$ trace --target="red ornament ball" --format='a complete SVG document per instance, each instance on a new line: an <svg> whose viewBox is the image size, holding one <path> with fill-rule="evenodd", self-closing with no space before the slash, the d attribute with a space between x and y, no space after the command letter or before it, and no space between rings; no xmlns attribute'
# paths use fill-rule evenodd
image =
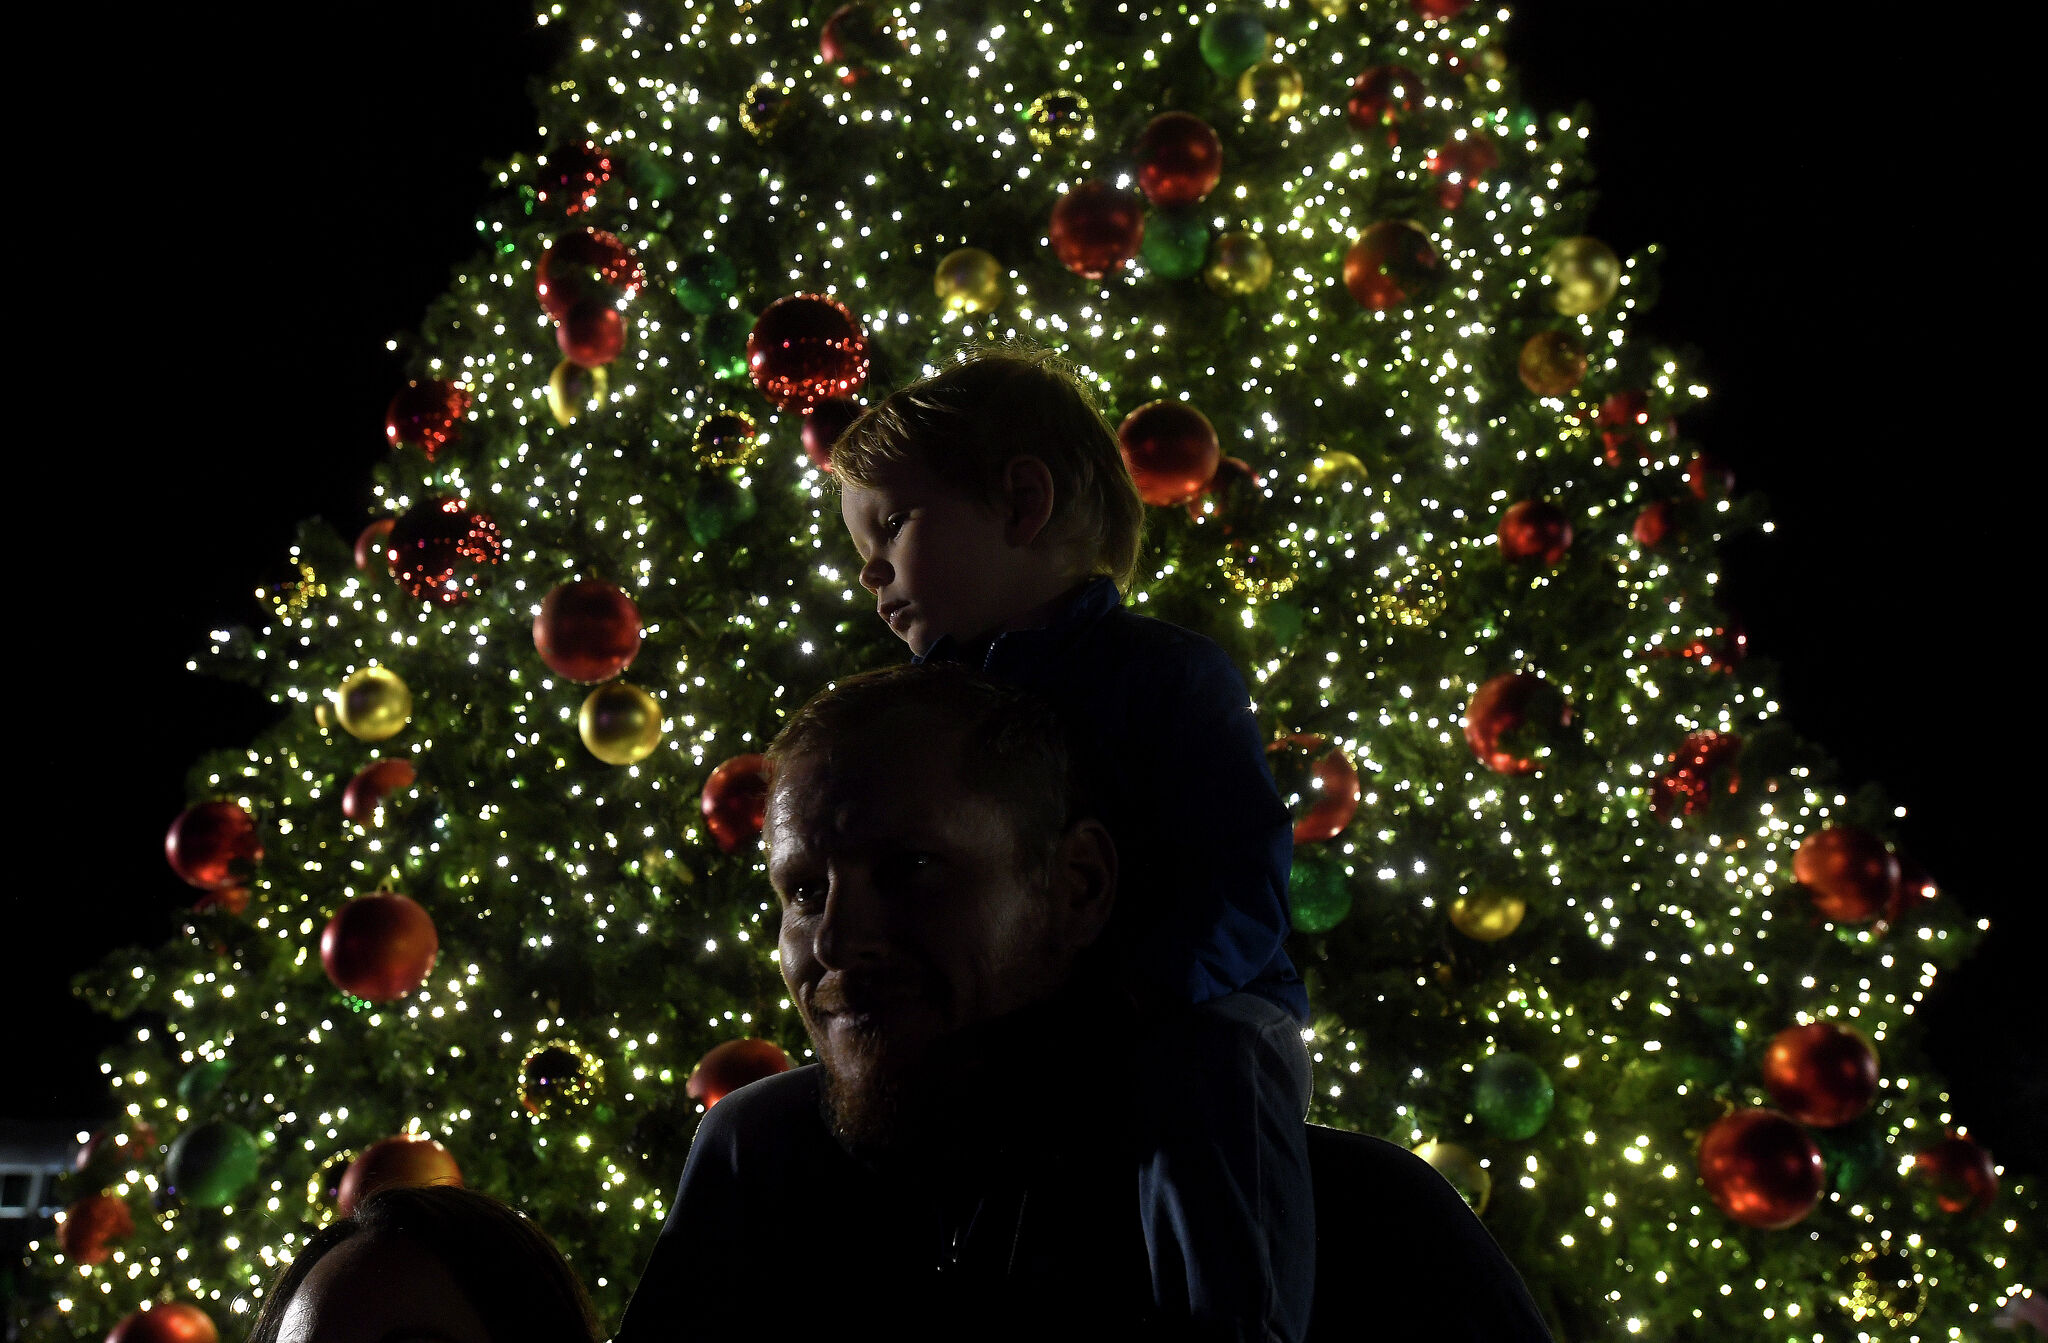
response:
<svg viewBox="0 0 2048 1343"><path fill-rule="evenodd" d="M1675 512L1669 501L1657 500L1646 505L1631 525L1631 535L1638 544L1647 549L1656 549L1672 536L1676 526Z"/></svg>
<svg viewBox="0 0 2048 1343"><path fill-rule="evenodd" d="M58 1228L59 1247L65 1256L77 1263L88 1265L103 1263L111 1256L114 1244L132 1237L135 1227L132 1214L125 1200L107 1193L94 1193L76 1201L65 1210Z"/></svg>
<svg viewBox="0 0 2048 1343"><path fill-rule="evenodd" d="M786 1071L792 1067L790 1056L773 1042L755 1038L743 1038L724 1042L714 1047L705 1054L687 1080L686 1093L708 1109L729 1093L751 1082Z"/></svg>
<svg viewBox="0 0 2048 1343"><path fill-rule="evenodd" d="M1190 205L1203 199L1216 187L1222 172L1222 147L1216 132L1199 117L1183 112L1167 112L1153 118L1144 128L1132 150L1138 165L1138 186L1152 205L1164 209Z"/></svg>
<svg viewBox="0 0 2048 1343"><path fill-rule="evenodd" d="M431 918L419 904L400 893L382 892L348 901L327 923L320 941L321 962L329 978L340 989L359 998L378 1003L394 1001L419 988L430 975L438 954L438 936Z"/></svg>
<svg viewBox="0 0 2048 1343"><path fill-rule="evenodd" d="M1735 735L1702 730L1687 736L1667 768L1652 784L1650 802L1652 814L1660 819L1675 814L1690 816L1706 805L1716 790L1719 775L1727 769L1726 783L1719 785L1719 791L1733 794L1739 786L1739 778L1729 767L1741 750L1740 738Z"/></svg>
<svg viewBox="0 0 2048 1343"><path fill-rule="evenodd" d="M1900 877L1896 895L1887 903L1883 918L1886 925L1895 925L1922 905L1936 898L1939 893L1938 885L1930 873L1915 859L1899 855Z"/></svg>
<svg viewBox="0 0 2048 1343"><path fill-rule="evenodd" d="M611 160L595 142L586 141L568 145L547 155L536 191L538 203L561 209L564 214L572 216L595 207L597 191L611 179Z"/></svg>
<svg viewBox="0 0 2048 1343"><path fill-rule="evenodd" d="M1875 1097L1879 1082L1879 1062L1873 1047L1861 1033L1832 1022L1818 1022L1784 1029L1774 1036L1764 1053L1761 1067L1764 1084L1774 1100L1796 1122L1817 1128L1835 1128L1864 1114Z"/></svg>
<svg viewBox="0 0 2048 1343"><path fill-rule="evenodd" d="M1879 838L1853 825L1829 826L1805 838L1793 856L1793 878L1807 889L1816 909L1828 920L1845 923L1867 923L1878 917L1897 895L1901 871L1897 859Z"/></svg>
<svg viewBox="0 0 2048 1343"><path fill-rule="evenodd" d="M1713 1124L1702 1137L1698 1152L1699 1175L1716 1205L1730 1218L1745 1225L1770 1230L1784 1229L1801 1221L1819 1202L1827 1175L1822 1155L1810 1136L1787 1116L1771 1110L1753 1108L1735 1111Z"/></svg>
<svg viewBox="0 0 2048 1343"><path fill-rule="evenodd" d="M1472 133L1463 139L1454 139L1429 154L1425 161L1426 166L1438 180L1437 199L1445 210L1454 210L1462 203L1467 191L1498 170L1500 163L1499 151L1491 139Z"/></svg>
<svg viewBox="0 0 2048 1343"><path fill-rule="evenodd" d="M642 621L636 605L620 588L594 579L560 584L548 594L533 622L533 641L542 660L554 673L576 683L595 684L616 677L632 663L642 643Z"/></svg>
<svg viewBox="0 0 2048 1343"><path fill-rule="evenodd" d="M246 882L255 863L263 857L262 845L253 818L236 803L221 800L198 803L188 808L173 821L166 835L165 852L170 866L185 883L203 890L220 890Z"/></svg>
<svg viewBox="0 0 2048 1343"><path fill-rule="evenodd" d="M463 1187L461 1172L451 1152L439 1142L426 1136L402 1134L373 1143L352 1161L340 1181L337 1201L339 1214L351 1217L361 1201L381 1189L445 1185Z"/></svg>
<svg viewBox="0 0 2048 1343"><path fill-rule="evenodd" d="M381 824L384 805L392 794L411 788L416 779L416 771L411 761L401 757L376 759L354 775L343 790L341 804L345 819L363 825Z"/></svg>
<svg viewBox="0 0 2048 1343"><path fill-rule="evenodd" d="M1118 434L1123 456L1143 502L1164 507L1182 503L1197 496L1217 474L1221 453L1214 427L1199 410L1180 400L1158 400L1133 410L1119 425Z"/></svg>
<svg viewBox="0 0 2048 1343"><path fill-rule="evenodd" d="M1912 1176L1929 1186L1939 1207L1950 1215L1968 1215L1988 1209L1995 1199L1998 1189L1998 1176L1990 1153L1971 1140L1958 1136L1950 1136L1917 1154L1912 1165Z"/></svg>
<svg viewBox="0 0 2048 1343"><path fill-rule="evenodd" d="M878 15L873 5L862 0L835 9L820 29L820 59L828 66L840 70L841 83L851 86L867 73L867 65L887 61L897 54L898 45L886 18Z"/></svg>
<svg viewBox="0 0 2048 1343"><path fill-rule="evenodd" d="M447 381L432 380L424 382L413 381L394 395L387 408L385 427L387 440L394 449L410 447L420 449L430 462L442 448L459 438L461 422L473 400L470 391Z"/></svg>
<svg viewBox="0 0 2048 1343"><path fill-rule="evenodd" d="M537 296L544 310L558 322L564 321L578 305L589 303L615 307L619 301L633 299L646 283L644 268L632 252L612 233L587 228L564 234L553 241L544 251L535 268Z"/></svg>
<svg viewBox="0 0 2048 1343"><path fill-rule="evenodd" d="M858 319L843 304L823 294L801 294L778 299L761 314L747 339L746 358L749 375L757 389L779 409L804 412L823 400L849 397L864 384L870 367L867 337Z"/></svg>
<svg viewBox="0 0 2048 1343"><path fill-rule="evenodd" d="M1483 683L1474 695L1466 711L1465 734L1470 749L1485 767L1511 776L1535 773L1540 766L1534 757L1541 752L1525 743L1524 738L1542 739L1553 728L1569 724L1573 715L1569 704L1549 682L1532 673L1501 673Z"/></svg>
<svg viewBox="0 0 2048 1343"><path fill-rule="evenodd" d="M1456 17L1469 7L1471 0L1411 0L1412 7L1419 16L1427 20L1442 21Z"/></svg>
<svg viewBox="0 0 2048 1343"><path fill-rule="evenodd" d="M371 522L359 534L354 545L354 557L357 570L366 572L378 561L384 557L388 548L388 538L395 525L395 519L383 518Z"/></svg>
<svg viewBox="0 0 2048 1343"><path fill-rule="evenodd" d="M104 1343L219 1343L218 1331L208 1315L196 1306L186 1302L169 1302L136 1311L123 1318L106 1337Z"/></svg>
<svg viewBox="0 0 2048 1343"><path fill-rule="evenodd" d="M1078 184L1063 195L1053 209L1048 233L1056 256L1068 269L1092 281L1117 271L1139 253L1144 233L1144 205L1140 195L1096 179Z"/></svg>
<svg viewBox="0 0 2048 1343"><path fill-rule="evenodd" d="M497 563L502 556L503 542L495 522L485 513L471 510L466 500L454 496L427 499L411 508L397 520L386 542L386 557L392 575L408 595L452 606L464 600L477 586L484 568Z"/></svg>
<svg viewBox="0 0 2048 1343"><path fill-rule="evenodd" d="M769 778L766 756L750 752L733 758L718 765L707 778L701 798L701 810L714 841L721 852L730 854L753 842L762 831L769 788Z"/></svg>
<svg viewBox="0 0 2048 1343"><path fill-rule="evenodd" d="M1604 460L1611 466L1620 466L1626 462L1641 463L1649 460L1653 447L1649 437L1652 421L1647 394L1640 390L1625 390L1608 395L1601 403L1594 416L1594 425L1600 437ZM1662 436L1667 442L1676 436L1676 425L1668 419L1662 425Z"/></svg>
<svg viewBox="0 0 2048 1343"><path fill-rule="evenodd" d="M246 911L250 898L248 889L244 887L229 887L203 893L193 902L192 911L199 913L221 912L237 918Z"/></svg>
<svg viewBox="0 0 2048 1343"><path fill-rule="evenodd" d="M1733 493L1735 486L1734 472L1714 454L1702 450L1688 462L1684 475L1685 482L1695 498L1706 503L1726 498Z"/></svg>
<svg viewBox="0 0 2048 1343"><path fill-rule="evenodd" d="M1385 129L1389 144L1396 143L1403 123L1424 98L1423 84L1417 74L1406 67L1391 64L1368 68L1355 79L1346 108L1347 116L1353 126L1361 130Z"/></svg>
<svg viewBox="0 0 2048 1343"><path fill-rule="evenodd" d="M612 304L596 301L576 303L561 320L557 328L557 345L568 362L583 368L596 368L616 360L623 351L625 343L625 325L622 313Z"/></svg>
<svg viewBox="0 0 2048 1343"><path fill-rule="evenodd" d="M836 397L819 401L809 409L804 418L801 435L804 449L809 460L821 470L831 470L831 447L862 412L860 404L850 398Z"/></svg>
<svg viewBox="0 0 2048 1343"><path fill-rule="evenodd" d="M1269 745L1268 754L1280 757L1276 780L1295 817L1293 836L1296 845L1325 842L1338 836L1354 820L1361 797L1361 786L1356 767L1344 751L1319 734L1291 734Z"/></svg>
<svg viewBox="0 0 2048 1343"><path fill-rule="evenodd" d="M1543 500L1523 500L1504 511L1497 530L1498 545L1503 557L1513 564L1536 559L1546 566L1554 566L1562 560L1573 540L1574 530L1566 514L1555 505Z"/></svg>
<svg viewBox="0 0 2048 1343"><path fill-rule="evenodd" d="M1343 272L1344 285L1359 304L1371 311L1383 311L1412 302L1434 280L1439 258L1427 231L1410 220L1386 220L1370 225L1360 233L1346 254Z"/></svg>

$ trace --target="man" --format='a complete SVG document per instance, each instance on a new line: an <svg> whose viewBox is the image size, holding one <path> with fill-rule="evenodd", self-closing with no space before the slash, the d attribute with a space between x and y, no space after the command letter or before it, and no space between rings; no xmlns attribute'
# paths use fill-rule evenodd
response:
<svg viewBox="0 0 2048 1343"><path fill-rule="evenodd" d="M770 877L783 908L779 963L820 1061L728 1094L702 1121L675 1202L617 1339L812 1340L828 1329L901 1339L1195 1339L1191 1325L1154 1312L1128 1141L1131 1009L1092 957L1114 910L1118 856L1105 828L1093 818L1067 737L1049 707L949 666L904 666L851 678L806 703L771 747L772 783L766 822ZM1396 1265L1364 1330L1383 1339L1543 1339L1515 1276L1451 1191L1406 1153L1378 1144L1435 1183L1404 1186L1403 1206L1385 1208L1387 1243L1347 1235L1347 1251L1441 1260L1466 1298L1491 1278L1512 1284L1483 1318ZM1372 1263L1324 1265L1371 1283ZM1371 1153L1358 1178L1378 1178Z"/></svg>

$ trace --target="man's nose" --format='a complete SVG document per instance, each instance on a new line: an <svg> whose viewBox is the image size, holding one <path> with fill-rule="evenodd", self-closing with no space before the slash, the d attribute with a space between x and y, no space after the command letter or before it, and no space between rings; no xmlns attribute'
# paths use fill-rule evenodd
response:
<svg viewBox="0 0 2048 1343"><path fill-rule="evenodd" d="M886 560L876 557L866 562L861 569L858 580L865 589L872 593L878 592L891 581L894 572Z"/></svg>
<svg viewBox="0 0 2048 1343"><path fill-rule="evenodd" d="M888 948L885 912L872 884L856 876L844 878L836 877L830 881L824 911L814 930L814 955L825 968L842 970L883 959Z"/></svg>

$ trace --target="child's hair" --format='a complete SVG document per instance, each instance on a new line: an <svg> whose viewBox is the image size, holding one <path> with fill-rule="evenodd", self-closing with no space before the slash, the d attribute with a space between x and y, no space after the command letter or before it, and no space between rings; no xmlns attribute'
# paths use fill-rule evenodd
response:
<svg viewBox="0 0 2048 1343"><path fill-rule="evenodd" d="M993 504L1002 500L1004 467L1017 456L1034 456L1047 464L1055 491L1051 535L1087 554L1091 572L1108 575L1127 593L1136 574L1143 509L1116 436L1075 372L1052 351L1013 345L991 345L964 349L956 362L936 374L899 389L859 416L836 441L830 458L837 478L870 487L891 463L914 462L970 496Z"/></svg>
<svg viewBox="0 0 2048 1343"><path fill-rule="evenodd" d="M366 1197L352 1216L335 1221L312 1235L267 1294L250 1334L250 1343L276 1343L292 1300L319 1261L346 1240L393 1238L438 1261L485 1324L492 1340L529 1340L533 1343L593 1343L599 1336L592 1308L579 1280L547 1235L522 1215L489 1195L455 1186L386 1188Z"/></svg>

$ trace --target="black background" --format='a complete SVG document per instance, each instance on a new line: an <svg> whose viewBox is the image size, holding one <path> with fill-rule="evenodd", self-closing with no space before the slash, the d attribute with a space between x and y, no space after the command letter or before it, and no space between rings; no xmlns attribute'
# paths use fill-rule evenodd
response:
<svg viewBox="0 0 2048 1343"><path fill-rule="evenodd" d="M486 159L537 147L526 82L552 63L555 39L519 4L368 2L327 30L281 29L275 9L240 1L135 19L98 39L17 161L16 316L16 564L14 818L8 828L18 863L4 918L5 1116L88 1120L106 1106L93 1055L120 1030L70 1001L66 980L113 948L167 937L191 895L166 869L160 843L199 752L246 742L267 718L254 696L182 670L211 627L255 619L254 588L281 578L295 522L318 513L349 535L362 523L385 403L401 372L384 341L411 327L473 248ZM2001 204L2021 185L2023 159L1999 148L1999 112L1957 75L1982 59L1961 34L1846 32L1782 7L1529 0L1508 33L1529 102L1546 113L1590 102L1602 199L1591 230L1624 251L1663 244L1663 295L1646 328L1692 348L1715 398L1684 425L1769 499L1778 532L1730 556L1728 593L1758 655L1777 664L1791 721L1841 760L1847 784L1878 781L1910 812L1899 833L1955 900L1998 925L1983 952L1940 986L1932 1015L1936 1055L1966 1120L2007 1164L2048 1170L2038 992L2022 993L2044 934L2031 783L2041 751L2032 641L2037 429L2003 311L2023 296Z"/></svg>

